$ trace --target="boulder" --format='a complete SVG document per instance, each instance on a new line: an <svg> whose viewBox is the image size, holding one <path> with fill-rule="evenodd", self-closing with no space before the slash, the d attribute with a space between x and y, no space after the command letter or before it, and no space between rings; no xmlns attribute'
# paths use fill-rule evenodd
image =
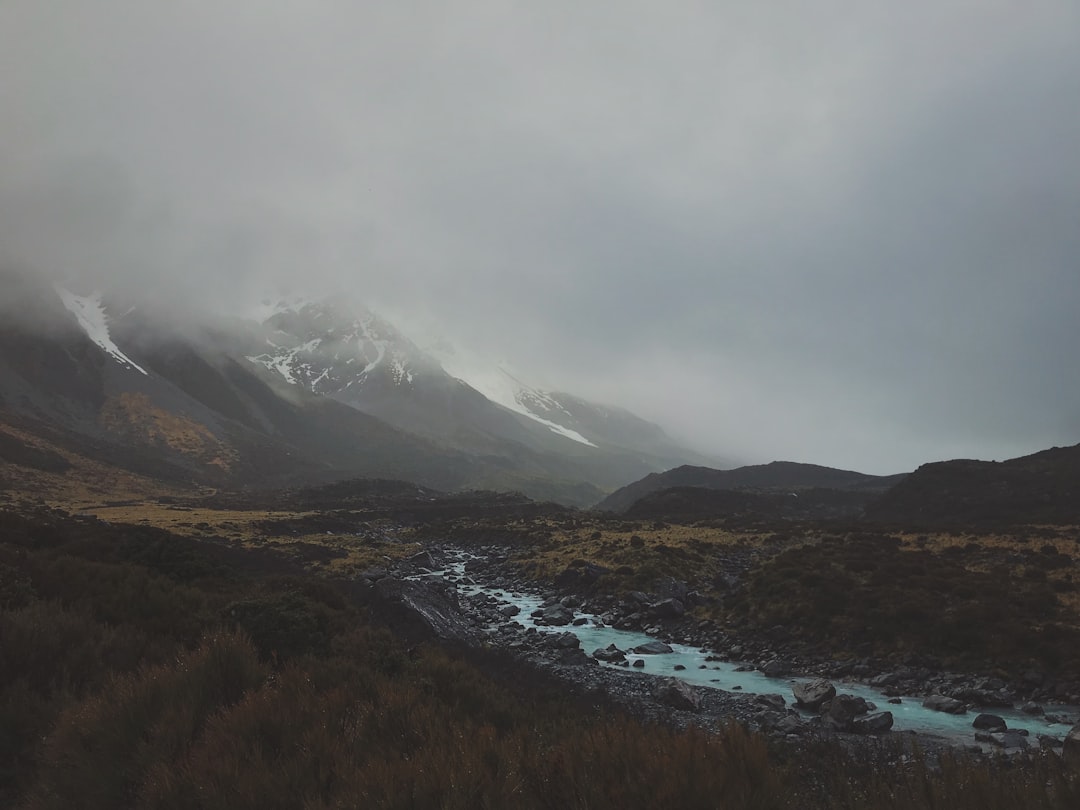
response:
<svg viewBox="0 0 1080 810"><path fill-rule="evenodd" d="M508 604L498 609L498 613L505 618L510 618L516 616L521 612L521 608L519 606L512 604Z"/></svg>
<svg viewBox="0 0 1080 810"><path fill-rule="evenodd" d="M890 711L874 712L862 717L856 717L852 722L852 732L860 734L881 734L890 731L893 725L894 719L893 715Z"/></svg>
<svg viewBox="0 0 1080 810"><path fill-rule="evenodd" d="M660 641L652 641L638 646L633 649L633 653L654 655L657 654L668 654L673 652L672 646Z"/></svg>
<svg viewBox="0 0 1080 810"><path fill-rule="evenodd" d="M543 624L550 626L564 626L570 624L574 617L573 611L561 605L558 604L545 608L542 613L540 619Z"/></svg>
<svg viewBox="0 0 1080 810"><path fill-rule="evenodd" d="M973 728L986 731L1005 731L1007 727L1006 721L1001 717L996 715L983 713L978 715L973 722Z"/></svg>
<svg viewBox="0 0 1080 810"><path fill-rule="evenodd" d="M797 683L792 690L797 704L801 707L815 712L827 701L832 699L836 694L836 689L830 682L824 679L816 679L805 683Z"/></svg>
<svg viewBox="0 0 1080 810"><path fill-rule="evenodd" d="M653 690L653 697L657 700L674 708L687 711L697 711L700 706L700 698L694 688L684 681L676 678L667 678L660 681Z"/></svg>
<svg viewBox="0 0 1080 810"><path fill-rule="evenodd" d="M849 732L854 730L854 723L856 716L866 712L866 704L864 700L851 695L841 694L835 696L831 701L828 709L824 716L824 721L826 725L837 731Z"/></svg>
<svg viewBox="0 0 1080 810"><path fill-rule="evenodd" d="M767 677L774 678L780 678L786 675L791 669L790 664L778 658L773 658L765 663L761 668L762 673Z"/></svg>
<svg viewBox="0 0 1080 810"><path fill-rule="evenodd" d="M938 694L927 697L923 702L922 707L935 711L953 714L962 714L966 712L966 705L960 701L953 698Z"/></svg>
<svg viewBox="0 0 1080 810"><path fill-rule="evenodd" d="M407 558L406 562L415 566L423 568L432 569L436 568L436 565L429 551L422 551Z"/></svg>
<svg viewBox="0 0 1080 810"><path fill-rule="evenodd" d="M625 661L625 652L619 649L614 644L610 644L607 648L598 648L592 653L592 657L598 660L611 663Z"/></svg>
<svg viewBox="0 0 1080 810"><path fill-rule="evenodd" d="M782 695L776 694L759 694L754 699L756 703L770 707L774 709L782 711L786 709L786 703Z"/></svg>

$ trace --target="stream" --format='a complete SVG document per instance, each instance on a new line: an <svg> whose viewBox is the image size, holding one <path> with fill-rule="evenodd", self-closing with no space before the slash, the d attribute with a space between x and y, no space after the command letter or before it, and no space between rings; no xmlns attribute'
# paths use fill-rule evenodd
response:
<svg viewBox="0 0 1080 810"><path fill-rule="evenodd" d="M696 686L722 690L743 695L779 694L794 709L792 685L813 679L804 677L771 678L758 671L729 662L706 659L716 657L705 650L671 642L672 652L663 654L636 654L630 650L658 639L639 632L619 630L606 626L595 616L575 611L575 619L585 619L585 624L553 627L538 624L531 615L545 600L538 594L516 593L476 584L464 568L473 555L457 551L446 568L423 575L447 579L456 584L462 596L487 595L503 604L516 605L521 611L511 620L540 633L574 633L586 654L612 645L625 652L628 666L601 662L601 666L617 669L631 676L653 675L679 678ZM860 697L893 715L893 731L926 734L957 744L978 745L972 723L979 713L978 709L959 714L950 714L925 708L921 696L902 696L898 704L889 704L889 698L873 688L857 682L836 681L836 692ZM1066 724L1050 722L1043 717L1025 714L1015 709L994 708L985 710L1004 719L1010 731L1027 731L1031 747L1038 747L1038 734L1062 739L1078 716L1077 707L1054 705L1051 712L1070 722ZM809 712L800 712L807 720L817 715Z"/></svg>

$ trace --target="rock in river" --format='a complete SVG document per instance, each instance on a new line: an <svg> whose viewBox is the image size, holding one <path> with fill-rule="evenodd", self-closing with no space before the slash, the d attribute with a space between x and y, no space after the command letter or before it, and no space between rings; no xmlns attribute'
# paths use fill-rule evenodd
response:
<svg viewBox="0 0 1080 810"><path fill-rule="evenodd" d="M634 648L633 652L639 654L667 654L673 652L673 648L669 645L660 641L653 641L640 645Z"/></svg>
<svg viewBox="0 0 1080 810"><path fill-rule="evenodd" d="M550 626L564 626L571 623L575 615L572 610L561 605L557 604L544 609L540 618L543 624Z"/></svg>
<svg viewBox="0 0 1080 810"><path fill-rule="evenodd" d="M809 682L796 684L792 690L796 701L799 706L814 711L820 708L823 703L833 698L836 694L836 689L831 683L823 679L816 679Z"/></svg>
<svg viewBox="0 0 1080 810"><path fill-rule="evenodd" d="M966 708L965 704L958 700L942 695L931 695L923 701L922 707L935 711L953 714L962 714L966 712Z"/></svg>

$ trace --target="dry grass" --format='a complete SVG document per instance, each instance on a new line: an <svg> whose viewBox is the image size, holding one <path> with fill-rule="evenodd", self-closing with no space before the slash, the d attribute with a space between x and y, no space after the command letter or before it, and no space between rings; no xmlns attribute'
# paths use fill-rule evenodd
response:
<svg viewBox="0 0 1080 810"><path fill-rule="evenodd" d="M524 566L538 579L551 579L569 567L586 562L603 566L612 572L606 577L608 586L614 588L648 588L648 578L659 576L674 576L695 585L709 582L722 568L724 559L734 552L758 551L770 541L772 535L723 528L652 523L623 523L576 521L576 525L569 527L549 524L547 540L518 549L514 558L519 565Z"/></svg>

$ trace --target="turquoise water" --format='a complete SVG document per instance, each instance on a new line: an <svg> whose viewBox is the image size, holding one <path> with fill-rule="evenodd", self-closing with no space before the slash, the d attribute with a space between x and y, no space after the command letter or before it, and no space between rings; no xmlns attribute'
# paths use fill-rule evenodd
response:
<svg viewBox="0 0 1080 810"><path fill-rule="evenodd" d="M696 685L747 694L780 694L790 706L793 702L792 685L811 678L769 678L757 670L737 672L738 663L705 661L709 653L698 648L672 643L673 653L658 655L642 655L626 652L629 668L611 664L601 664L635 674L646 674L676 677ZM921 697L902 697L899 705L889 704L886 696L866 685L852 682L833 681L838 693L852 694L875 704L878 711L891 711L894 718L893 731L911 731L948 738L954 741L976 744L972 722L979 712L978 708L957 716L923 708ZM536 625L530 614L544 601L539 596L511 593L499 589L462 584L461 589L464 594L484 593L506 603L517 605L522 612L512 619L525 627L535 627L538 632L559 634L570 632L578 637L586 654L613 644L620 650L626 651L656 639L643 633L596 626L594 616L582 612L575 615L589 619L586 625L554 628ZM1030 745L1037 747L1036 734L1046 734L1061 738L1068 732L1070 725L1052 724L1041 718L1002 708L987 708L987 712L1003 717L1010 729L1026 729L1031 736ZM1048 706L1052 714L1062 715L1071 722L1076 722L1077 707ZM462 561L439 573L468 581ZM642 669L631 665L639 659L645 663ZM676 671L677 664L686 668Z"/></svg>

